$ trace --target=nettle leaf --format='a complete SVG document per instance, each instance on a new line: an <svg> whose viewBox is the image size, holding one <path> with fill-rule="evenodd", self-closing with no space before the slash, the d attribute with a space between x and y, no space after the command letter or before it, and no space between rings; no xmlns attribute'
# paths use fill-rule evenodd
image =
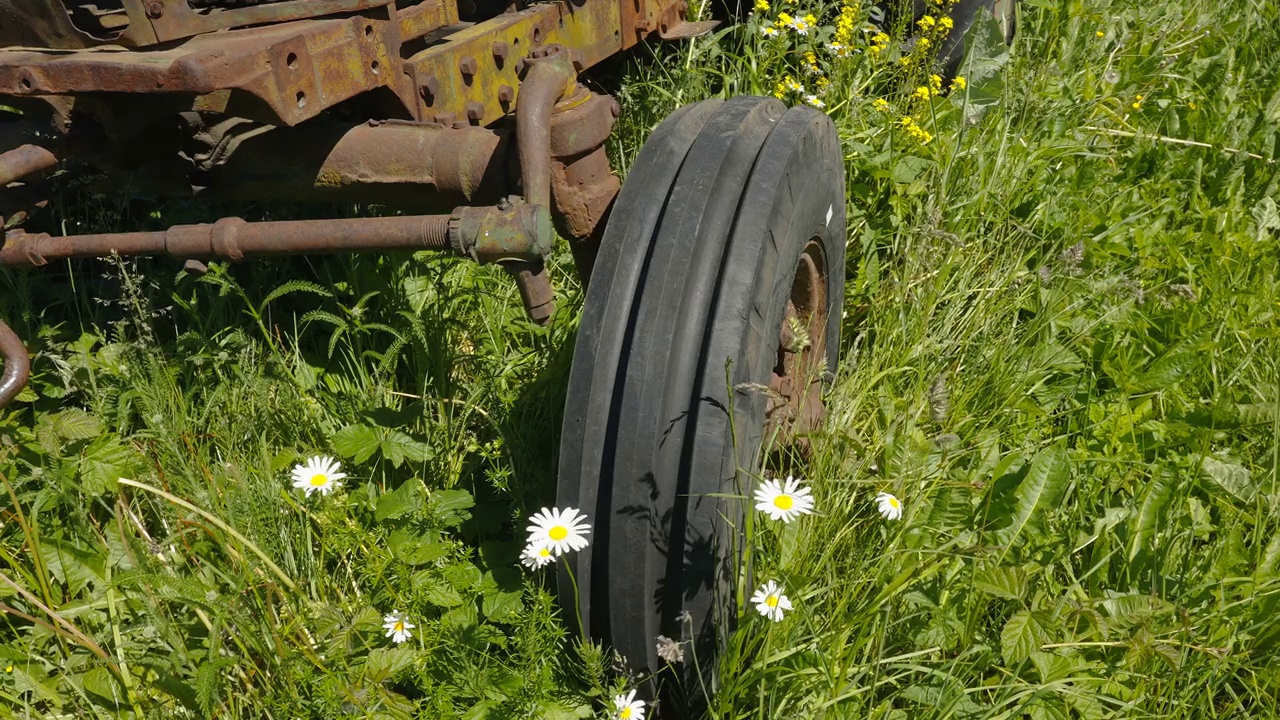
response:
<svg viewBox="0 0 1280 720"><path fill-rule="evenodd" d="M1223 461L1212 456L1206 455L1201 458L1200 464L1201 476L1242 501L1251 502L1257 493L1257 488L1248 469L1238 464Z"/></svg>
<svg viewBox="0 0 1280 720"><path fill-rule="evenodd" d="M1032 460L1025 476L1014 492L1015 499L1011 524L1000 532L1002 542L1011 546L1039 509L1055 506L1065 490L1069 477L1070 462L1065 448L1059 445L1043 449Z"/></svg>
<svg viewBox="0 0 1280 720"><path fill-rule="evenodd" d="M1000 566L984 569L975 574L973 580L974 588L982 592L998 597L1010 599L1022 599L1027 593L1027 576L1021 568Z"/></svg>
<svg viewBox="0 0 1280 720"><path fill-rule="evenodd" d="M1007 665L1015 665L1029 660L1033 652L1038 652L1048 641L1048 634L1039 613L1027 610L1021 610L1013 614L1006 623L1001 634L1001 651Z"/></svg>
<svg viewBox="0 0 1280 720"><path fill-rule="evenodd" d="M378 522L399 517L419 511L423 506L426 495L426 491L421 480L415 477L403 483L399 488L383 494L378 500L375 510L375 518Z"/></svg>
<svg viewBox="0 0 1280 720"><path fill-rule="evenodd" d="M361 425L353 425L342 428L333 437L333 445L336 452L343 457L351 459L358 464L362 464L371 458L379 449L380 439L378 432L372 427Z"/></svg>

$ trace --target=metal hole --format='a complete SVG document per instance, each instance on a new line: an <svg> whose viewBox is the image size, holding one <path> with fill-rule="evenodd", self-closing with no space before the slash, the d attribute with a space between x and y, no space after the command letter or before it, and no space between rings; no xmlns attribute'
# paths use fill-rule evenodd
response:
<svg viewBox="0 0 1280 720"><path fill-rule="evenodd" d="M286 58L286 64L288 68L292 69L296 69L297 61L297 57L296 53L289 52Z"/></svg>
<svg viewBox="0 0 1280 720"><path fill-rule="evenodd" d="M298 107L301 108L305 107L307 101L305 93L302 91L298 91L296 94L296 102Z"/></svg>

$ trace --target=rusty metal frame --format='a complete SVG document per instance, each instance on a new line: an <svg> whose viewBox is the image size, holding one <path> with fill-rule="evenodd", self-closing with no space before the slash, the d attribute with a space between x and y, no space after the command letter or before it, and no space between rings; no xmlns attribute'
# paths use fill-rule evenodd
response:
<svg viewBox="0 0 1280 720"><path fill-rule="evenodd" d="M179 116L194 150L180 152L177 170L230 189L265 198L346 197L416 208L433 202L497 203L487 207L459 206L449 215L252 223L236 218L154 232L54 237L9 229L0 246L0 265L37 266L62 258L166 254L185 260L189 271L200 272L207 259L239 260L249 255L410 249L452 252L479 262L498 262L514 276L531 320L545 324L555 309L544 260L551 248L552 220L571 241L580 275L589 276L594 246L619 186L603 147L619 111L617 103L577 84L577 74L656 32L664 38L692 36L706 25L685 23L686 0L556 0L508 10L475 24L459 22L458 0L420 0L403 8L388 0L292 0L197 12L186 0L121 0L129 22L110 9L109 26L122 28L114 47L64 49L96 43L64 34L67 19L40 18L43 48L0 48L0 102L37 111L27 118L47 117L53 140L0 147L0 186L48 170L62 154L89 158L110 173L169 170L163 162L124 167L111 165L110 151L149 143L149 121ZM0 352L5 358L0 407L17 393L29 373L26 352L7 326L0 325ZM369 122L350 125L315 118L359 97ZM509 129L501 122L514 116L520 196L508 195ZM77 134L85 121L100 134L87 144ZM0 18L23 2L0 0ZM36 3L56 16L62 0ZM85 154L93 146L107 149L100 155ZM166 174L159 185L178 186Z"/></svg>

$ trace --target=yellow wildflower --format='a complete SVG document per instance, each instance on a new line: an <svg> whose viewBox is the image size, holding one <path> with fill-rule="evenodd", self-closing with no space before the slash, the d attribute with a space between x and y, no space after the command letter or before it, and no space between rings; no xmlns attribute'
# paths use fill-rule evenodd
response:
<svg viewBox="0 0 1280 720"><path fill-rule="evenodd" d="M943 16L939 21L940 27L946 30L950 30L954 27L954 23L951 17L947 16Z"/></svg>
<svg viewBox="0 0 1280 720"><path fill-rule="evenodd" d="M789 14L785 12L779 12L777 19L778 24L784 26L791 26L793 22L793 18Z"/></svg>
<svg viewBox="0 0 1280 720"><path fill-rule="evenodd" d="M925 86L918 86L912 94L912 97L918 99L928 101L932 94L929 87Z"/></svg>
<svg viewBox="0 0 1280 720"><path fill-rule="evenodd" d="M916 23L922 32L928 33L933 29L937 21L933 16L925 15Z"/></svg>
<svg viewBox="0 0 1280 720"><path fill-rule="evenodd" d="M967 86L967 80L962 76L957 76L952 80L951 87L952 91L963 91Z"/></svg>
<svg viewBox="0 0 1280 720"><path fill-rule="evenodd" d="M824 76L816 79L815 84L820 91L824 91L829 85L829 79Z"/></svg>
<svg viewBox="0 0 1280 720"><path fill-rule="evenodd" d="M1198 109L1197 108L1197 104L1193 101L1188 101L1187 105L1189 109L1194 110Z"/></svg>
<svg viewBox="0 0 1280 720"><path fill-rule="evenodd" d="M926 51L930 48L931 44L930 39L923 37L918 39L916 47L917 51L922 53Z"/></svg>
<svg viewBox="0 0 1280 720"><path fill-rule="evenodd" d="M853 39L854 27L857 11L853 5L847 4L842 6L840 14L836 20L835 31L831 44L843 47L851 46Z"/></svg>
<svg viewBox="0 0 1280 720"><path fill-rule="evenodd" d="M888 102L883 98L876 98L873 102L873 106L877 111L886 113L890 112L891 108Z"/></svg>
<svg viewBox="0 0 1280 720"><path fill-rule="evenodd" d="M1135 98L1131 106L1134 110L1138 110L1142 107L1142 103L1144 96L1139 94L1135 96Z"/></svg>
<svg viewBox="0 0 1280 720"><path fill-rule="evenodd" d="M1095 36L1100 39L1105 37L1105 32L1101 30L1099 30L1095 32Z"/></svg>
<svg viewBox="0 0 1280 720"><path fill-rule="evenodd" d="M763 13L768 12L771 8L770 3L766 0L755 0L754 7L755 11L759 13Z"/></svg>
<svg viewBox="0 0 1280 720"><path fill-rule="evenodd" d="M929 78L929 85L935 95L941 92L942 84L942 79L940 75L932 74Z"/></svg>
<svg viewBox="0 0 1280 720"><path fill-rule="evenodd" d="M922 145L928 144L933 138L933 136L917 124L913 117L907 116L903 116L898 123L906 135L917 141Z"/></svg>

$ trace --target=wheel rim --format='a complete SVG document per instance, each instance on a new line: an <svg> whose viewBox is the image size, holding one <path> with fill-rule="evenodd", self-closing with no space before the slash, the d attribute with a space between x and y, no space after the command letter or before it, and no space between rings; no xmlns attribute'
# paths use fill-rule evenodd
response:
<svg viewBox="0 0 1280 720"><path fill-rule="evenodd" d="M770 395L766 414L765 437L772 437L784 444L804 444L804 436L819 427L825 414L821 385L826 363L825 333L828 320L827 285L827 264L821 238L816 236L808 241L799 260L786 309L780 324L777 360L770 379Z"/></svg>

